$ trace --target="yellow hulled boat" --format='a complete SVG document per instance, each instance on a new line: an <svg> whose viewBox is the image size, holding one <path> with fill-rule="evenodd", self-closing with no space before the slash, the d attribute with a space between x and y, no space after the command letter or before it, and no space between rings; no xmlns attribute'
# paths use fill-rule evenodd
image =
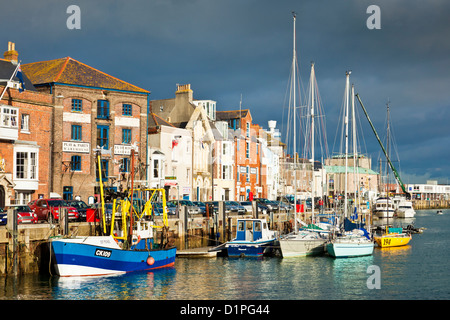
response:
<svg viewBox="0 0 450 320"><path fill-rule="evenodd" d="M402 228L392 228L386 227L386 233L385 233L381 235L376 235L375 234L374 239L378 245L379 246L384 248L385 247L394 247L407 245L410 241L411 239L411 235L409 234L402 233Z"/></svg>

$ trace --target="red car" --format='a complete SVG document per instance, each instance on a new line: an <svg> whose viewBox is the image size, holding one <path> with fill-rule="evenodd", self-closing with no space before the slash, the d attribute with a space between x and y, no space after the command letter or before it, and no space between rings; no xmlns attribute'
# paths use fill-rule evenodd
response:
<svg viewBox="0 0 450 320"><path fill-rule="evenodd" d="M38 220L46 220L51 223L59 219L59 214L60 208L67 208L68 212L68 219L73 221L78 220L79 216L78 211L73 207L67 204L64 200L60 199L38 199L30 202L28 205L36 215Z"/></svg>
<svg viewBox="0 0 450 320"><path fill-rule="evenodd" d="M33 224L37 223L38 219L36 214L32 212L32 210L26 205L13 205L11 207L17 215L17 218L18 224Z"/></svg>

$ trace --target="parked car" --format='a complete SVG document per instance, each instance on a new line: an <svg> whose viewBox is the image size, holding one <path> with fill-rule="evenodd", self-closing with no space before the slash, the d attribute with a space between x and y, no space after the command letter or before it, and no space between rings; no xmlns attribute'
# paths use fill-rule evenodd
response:
<svg viewBox="0 0 450 320"><path fill-rule="evenodd" d="M289 211L293 210L294 206L290 204L288 204L282 201L277 201L280 211L287 212L291 212Z"/></svg>
<svg viewBox="0 0 450 320"><path fill-rule="evenodd" d="M274 201L269 200L265 198L255 198L255 202L256 201L261 204L267 207L268 209L268 211L274 212L278 211L279 207L277 203Z"/></svg>
<svg viewBox="0 0 450 320"><path fill-rule="evenodd" d="M59 214L60 208L64 208L68 210L68 219L72 221L79 219L79 215L77 210L72 206L68 205L66 201L61 199L40 199L33 201L31 201L28 205L37 216L38 220L46 220L49 222L53 222L59 219Z"/></svg>
<svg viewBox="0 0 450 320"><path fill-rule="evenodd" d="M187 208L188 214L200 214L200 210L192 201L188 200L170 200L172 201L168 201L176 206L178 206L178 204L182 206L186 206Z"/></svg>
<svg viewBox="0 0 450 320"><path fill-rule="evenodd" d="M240 205L244 207L247 213L251 213L253 212L253 208L252 203L251 201L242 201L241 200Z"/></svg>
<svg viewBox="0 0 450 320"><path fill-rule="evenodd" d="M67 203L77 209L79 216L79 221L86 221L87 210L90 208L84 201L78 200L66 200Z"/></svg>
<svg viewBox="0 0 450 320"><path fill-rule="evenodd" d="M233 208L232 210L233 212L237 212L238 214L242 215L246 213L246 209L240 203L236 201L224 201L227 203Z"/></svg>
<svg viewBox="0 0 450 320"><path fill-rule="evenodd" d="M167 214L170 215L176 215L177 211L177 207L173 203L166 201L167 210Z"/></svg>
<svg viewBox="0 0 450 320"><path fill-rule="evenodd" d="M206 204L204 202L200 201L192 201L194 205L196 205L199 209L201 214L204 216L206 215Z"/></svg>
<svg viewBox="0 0 450 320"><path fill-rule="evenodd" d="M110 203L108 202L104 204L105 208L105 217L107 221L110 221L112 217L112 215L113 203ZM101 210L102 210L102 206L101 202L99 202L92 204L91 207L89 207L96 210L95 217L99 219L102 219ZM117 212L115 216L116 218L121 216L121 212Z"/></svg>
<svg viewBox="0 0 450 320"><path fill-rule="evenodd" d="M7 221L7 212L3 210L4 209L0 207L0 225L6 225Z"/></svg>
<svg viewBox="0 0 450 320"><path fill-rule="evenodd" d="M17 215L17 223L20 224L34 224L38 222L37 217L27 205L12 205L14 206L6 207L3 209L0 208L0 225L6 225L7 223L7 217L8 209L10 208L14 210L14 211Z"/></svg>
<svg viewBox="0 0 450 320"><path fill-rule="evenodd" d="M253 209L252 202L250 201L243 201L239 203L247 210L247 213L251 214L253 213ZM263 214L266 214L271 211L270 210L267 205L265 205L259 202L257 202L258 213L259 212Z"/></svg>

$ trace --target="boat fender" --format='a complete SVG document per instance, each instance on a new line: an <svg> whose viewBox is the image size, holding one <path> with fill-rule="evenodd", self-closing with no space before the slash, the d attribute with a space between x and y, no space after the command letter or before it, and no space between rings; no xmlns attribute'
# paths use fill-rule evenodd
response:
<svg viewBox="0 0 450 320"><path fill-rule="evenodd" d="M155 261L153 257L149 255L149 257L147 259L147 264L149 265L153 265Z"/></svg>

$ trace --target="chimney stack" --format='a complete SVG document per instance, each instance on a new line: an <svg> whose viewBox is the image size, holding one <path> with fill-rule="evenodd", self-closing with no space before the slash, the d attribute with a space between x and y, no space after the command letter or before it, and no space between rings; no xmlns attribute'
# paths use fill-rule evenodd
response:
<svg viewBox="0 0 450 320"><path fill-rule="evenodd" d="M186 96L187 94L187 98L188 102L192 102L193 100L193 92L190 87L190 84L186 84L182 85L178 84L177 85L176 97L181 96Z"/></svg>
<svg viewBox="0 0 450 320"><path fill-rule="evenodd" d="M8 44L8 50L4 52L4 59L7 60L11 61L14 64L18 64L18 53L15 49L15 43L9 41Z"/></svg>

